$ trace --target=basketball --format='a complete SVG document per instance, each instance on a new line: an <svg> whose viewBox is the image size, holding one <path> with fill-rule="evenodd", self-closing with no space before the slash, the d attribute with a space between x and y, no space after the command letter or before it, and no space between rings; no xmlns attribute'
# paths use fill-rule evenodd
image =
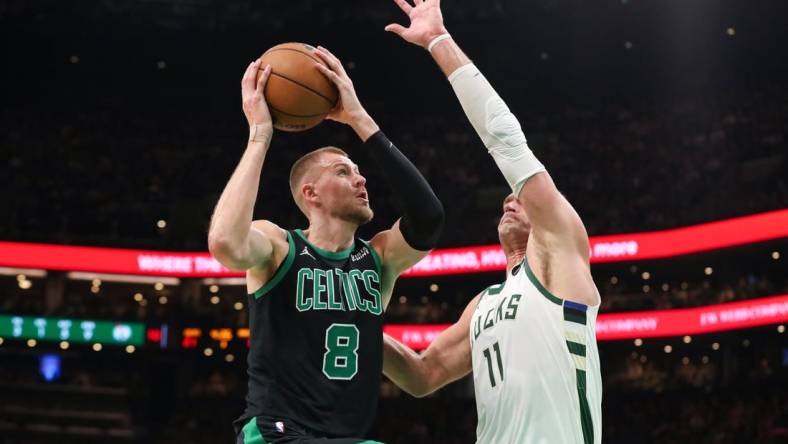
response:
<svg viewBox="0 0 788 444"><path fill-rule="evenodd" d="M310 45L301 43L284 43L272 47L263 54L261 59L260 70L270 63L272 70L264 91L272 118L274 127L281 130L294 132L307 130L319 124L336 104L338 99L337 87L314 67L315 62L325 65L314 53L315 48Z"/></svg>

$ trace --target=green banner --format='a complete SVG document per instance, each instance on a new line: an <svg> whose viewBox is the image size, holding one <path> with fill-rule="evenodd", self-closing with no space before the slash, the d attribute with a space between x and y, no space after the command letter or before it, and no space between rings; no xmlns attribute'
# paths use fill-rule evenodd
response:
<svg viewBox="0 0 788 444"><path fill-rule="evenodd" d="M40 341L65 341L77 343L100 343L104 345L142 345L144 341L144 325L140 323L128 322L118 322L77 319L51 318L7 315L0 315L0 337L19 340L34 339Z"/></svg>

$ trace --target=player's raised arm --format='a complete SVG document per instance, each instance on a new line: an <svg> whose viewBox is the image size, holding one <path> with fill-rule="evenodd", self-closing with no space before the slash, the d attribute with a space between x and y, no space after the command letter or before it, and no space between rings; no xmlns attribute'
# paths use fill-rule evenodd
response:
<svg viewBox="0 0 788 444"><path fill-rule="evenodd" d="M458 379L463 377L472 371L471 353L469 335L470 323L473 312L478 303L479 296L476 296L466 307L460 319L454 324L444 331L420 354L391 337L384 334L384 353L383 370L384 374L403 390L415 397L423 397Z"/></svg>
<svg viewBox="0 0 788 444"><path fill-rule="evenodd" d="M253 225L253 212L260 180L261 171L273 132L272 122L263 93L266 82L271 72L270 66L260 69L259 58L248 66L241 82L243 109L249 123L250 133L247 147L237 167L223 191L214 211L209 231L208 240L209 249L213 256L228 268L239 271L246 270L256 265L264 264L272 257L273 247L270 237L275 226L262 224Z"/></svg>
<svg viewBox="0 0 788 444"><path fill-rule="evenodd" d="M589 253L587 235L580 218L568 202L558 191L544 167L527 145L525 137L518 121L487 80L453 40L444 25L439 0L416 0L414 7L405 0L394 0L410 19L410 26L406 28L397 24L387 25L386 30L397 34L407 41L429 50L436 62L447 76L467 116L514 192L524 206L531 222L534 241L553 251L563 251L579 255L587 262Z"/></svg>
<svg viewBox="0 0 788 444"><path fill-rule="evenodd" d="M385 135L361 105L353 87L352 82L338 58L325 48L319 46L316 53L327 65L316 64L316 68L336 84L340 94L340 100L337 106L326 118L348 124L353 128L364 143L364 147L376 162L392 188L403 215L391 228L376 235L370 242L380 253L388 278L394 278L425 256L436 244L442 229L444 218L444 211L441 203L425 179L418 170L397 148Z"/></svg>

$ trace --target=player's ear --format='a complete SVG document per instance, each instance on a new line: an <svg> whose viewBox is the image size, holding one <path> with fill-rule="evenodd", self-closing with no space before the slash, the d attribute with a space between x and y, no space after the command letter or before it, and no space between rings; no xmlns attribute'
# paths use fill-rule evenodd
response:
<svg viewBox="0 0 788 444"><path fill-rule="evenodd" d="M314 183L309 182L305 183L301 186L301 193L303 200L309 202L314 203L318 201L319 197Z"/></svg>

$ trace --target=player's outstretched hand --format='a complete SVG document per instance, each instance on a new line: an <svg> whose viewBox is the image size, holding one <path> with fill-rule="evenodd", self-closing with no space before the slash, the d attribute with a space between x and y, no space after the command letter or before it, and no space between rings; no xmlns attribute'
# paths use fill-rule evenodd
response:
<svg viewBox="0 0 788 444"><path fill-rule="evenodd" d="M401 10L407 14L410 20L410 24L408 28L398 24L390 24L385 27L386 31L392 32L398 35L408 42L427 48L428 44L436 37L447 33L444 23L440 7L440 0L414 0L413 6L406 0L394 0Z"/></svg>
<svg viewBox="0 0 788 444"><path fill-rule="evenodd" d="M354 88L352 81L346 72L340 60L327 49L319 45L314 53L327 64L327 67L317 62L315 65L318 70L336 85L340 96L337 104L326 117L327 119L351 125L356 121L366 116L366 112L360 103Z"/></svg>
<svg viewBox="0 0 788 444"><path fill-rule="evenodd" d="M260 71L261 60L257 59L248 66L241 81L242 103L243 110L250 127L261 125L272 128L272 120L264 95L265 86L271 72L270 64Z"/></svg>

